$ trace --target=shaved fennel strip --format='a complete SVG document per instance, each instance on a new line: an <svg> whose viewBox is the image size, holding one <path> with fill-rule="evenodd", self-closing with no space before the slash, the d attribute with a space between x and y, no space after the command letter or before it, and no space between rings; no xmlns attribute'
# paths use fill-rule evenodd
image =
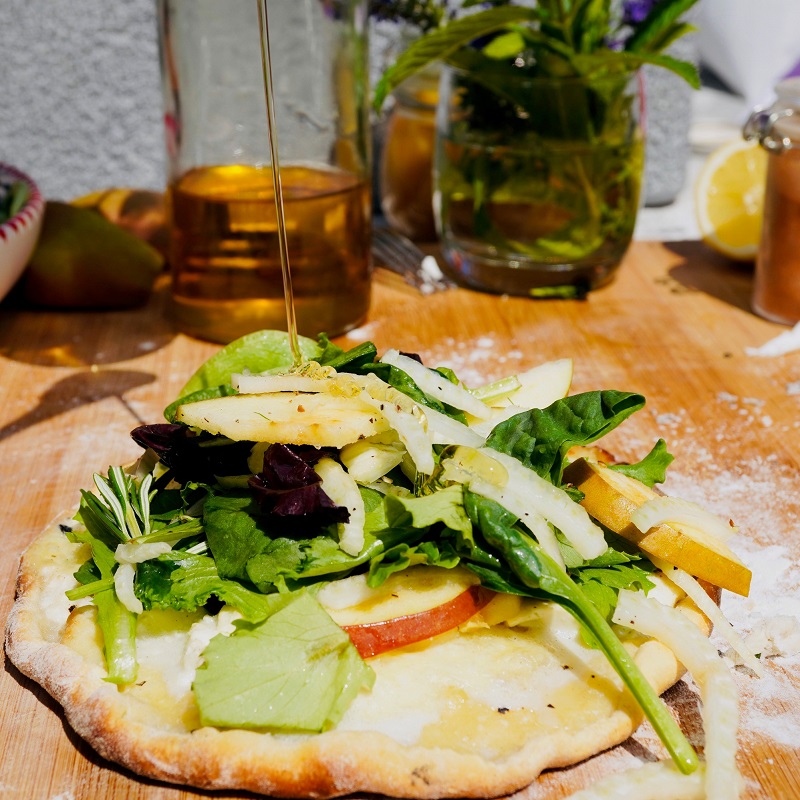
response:
<svg viewBox="0 0 800 800"><path fill-rule="evenodd" d="M657 557L648 554L649 559L659 569L663 572L665 578L671 581L683 591L711 621L717 634L723 637L733 650L741 657L742 661L760 677L763 677L763 666L748 649L744 641L726 618L718 606L708 595L696 579L683 570L679 569Z"/></svg>
<svg viewBox="0 0 800 800"><path fill-rule="evenodd" d="M141 614L143 611L143 606L140 600L136 596L134 592L134 587L135 567L131 564L127 563L123 563L119 565L114 574L114 586L117 597L121 604L129 611L135 614Z"/></svg>
<svg viewBox="0 0 800 800"><path fill-rule="evenodd" d="M672 524L685 525L698 530L720 540L724 540L738 529L725 520L694 503L678 498L666 496L657 496L647 501L637 508L631 517L631 522L643 533L661 524Z"/></svg>
<svg viewBox="0 0 800 800"><path fill-rule="evenodd" d="M424 427L424 423L422 418L395 405L389 400L376 400L366 391L360 395L362 400L383 415L390 426L398 435L412 460L417 471L423 474L431 474L435 466L431 440Z"/></svg>
<svg viewBox="0 0 800 800"><path fill-rule="evenodd" d="M116 546L114 555L117 562L123 564L132 564L141 563L167 553L171 551L172 545L166 542L140 542L136 539Z"/></svg>
<svg viewBox="0 0 800 800"><path fill-rule="evenodd" d="M517 495L507 492L482 478L470 476L468 485L471 491L495 502L519 518L522 523L530 530L544 550L562 569L566 570L565 563L556 537L545 517Z"/></svg>
<svg viewBox="0 0 800 800"><path fill-rule="evenodd" d="M480 419L487 419L491 417L491 409L469 391L458 385L454 384L434 371L429 369L415 360L401 354L396 350L389 350L381 357L381 362L392 365L406 373L417 385L425 393L447 404L464 411Z"/></svg>
<svg viewBox="0 0 800 800"><path fill-rule="evenodd" d="M315 466L315 470L322 480L321 488L336 505L345 506L349 513L349 522L339 523L340 538L339 545L341 550L349 555L356 556L364 548L365 534L364 530L366 517L364 505L358 486L351 476L335 461L329 458L321 458Z"/></svg>
<svg viewBox="0 0 800 800"><path fill-rule="evenodd" d="M455 419L433 409L426 407L424 412L428 423L428 430L432 437L434 444L454 444L480 448L485 444L485 436L478 433L472 428L467 426Z"/></svg>
<svg viewBox="0 0 800 800"><path fill-rule="evenodd" d="M711 643L693 623L679 611L648 598L640 592L621 590L613 619L616 624L633 629L663 643L689 671L699 687L703 703L702 714L706 739L705 749L706 767L704 785L706 797L712 800L736 800L739 796L741 780L736 764L736 741L738 725L738 697L733 679Z"/></svg>
<svg viewBox="0 0 800 800"><path fill-rule="evenodd" d="M608 549L602 530L593 522L583 507L571 499L568 494L523 465L516 459L490 448L481 448L479 452L497 461L505 467L508 473L508 485L502 489L507 492L512 487L549 521L558 528L582 557L587 560L598 557Z"/></svg>
<svg viewBox="0 0 800 800"><path fill-rule="evenodd" d="M654 762L597 780L592 786L569 795L567 800L618 800L622 798L634 797L638 800L704 800L705 796L703 783L704 771L702 764L694 773L687 775L680 773L671 761Z"/></svg>
<svg viewBox="0 0 800 800"><path fill-rule="evenodd" d="M525 412L527 409L512 404L504 407L492 409L492 417L487 420L480 420L470 425L470 428L481 436L488 437L495 426L517 414Z"/></svg>

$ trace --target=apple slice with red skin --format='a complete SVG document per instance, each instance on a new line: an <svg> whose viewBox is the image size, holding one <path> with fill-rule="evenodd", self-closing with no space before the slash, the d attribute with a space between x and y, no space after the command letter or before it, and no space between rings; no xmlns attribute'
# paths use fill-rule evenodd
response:
<svg viewBox="0 0 800 800"><path fill-rule="evenodd" d="M363 624L343 626L362 658L368 658L398 648L425 640L446 632L464 623L489 603L496 593L479 585L473 585L447 602L421 612Z"/></svg>

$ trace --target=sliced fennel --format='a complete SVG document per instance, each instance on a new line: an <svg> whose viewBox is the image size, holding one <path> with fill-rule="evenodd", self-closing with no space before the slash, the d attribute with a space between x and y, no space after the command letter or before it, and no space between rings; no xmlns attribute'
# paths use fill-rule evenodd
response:
<svg viewBox="0 0 800 800"><path fill-rule="evenodd" d="M651 499L641 505L631 517L631 521L640 531L644 532L661 524L681 524L700 531L723 541L738 529L732 523L706 510L697 504L678 498L666 496L659 496Z"/></svg>
<svg viewBox="0 0 800 800"><path fill-rule="evenodd" d="M696 579L684 571L654 556L648 556L653 564L664 573L665 578L672 582L684 592L711 621L717 634L723 637L730 646L741 658L744 663L759 677L763 677L763 668L760 662L753 654L713 600L709 596Z"/></svg>
<svg viewBox="0 0 800 800"><path fill-rule="evenodd" d="M662 642L689 671L699 687L703 703L702 714L706 739L705 750L706 769L704 782L705 796L711 800L736 800L739 796L741 778L736 765L736 752L738 721L738 698L735 684L729 671L719 657L715 647L690 620L679 611L647 598L643 593L621 590L613 619L615 623L630 628Z"/></svg>
<svg viewBox="0 0 800 800"><path fill-rule="evenodd" d="M381 362L392 365L405 372L419 387L425 393L441 401L466 412L479 419L487 419L491 417L491 410L470 392L462 387L452 383L442 376L411 358L402 355L396 350L388 350L381 359Z"/></svg>
<svg viewBox="0 0 800 800"><path fill-rule="evenodd" d="M563 491L521 464L517 459L489 448L482 448L476 451L460 447L444 466L446 477L448 468L457 470L450 473L454 479L472 485L473 481L485 480L501 491L505 499L501 504L511 503L514 507L506 506L526 524L528 514L535 512L557 527L583 558L589 560L597 557L607 550L607 544L602 531L591 519L585 510ZM487 464L498 464L487 472ZM480 454L476 460L475 453Z"/></svg>
<svg viewBox="0 0 800 800"><path fill-rule="evenodd" d="M135 568L133 564L127 563L120 563L114 574L114 588L118 601L129 611L134 614L141 614L143 611L143 606L140 600L135 595L134 588Z"/></svg>
<svg viewBox="0 0 800 800"><path fill-rule="evenodd" d="M335 504L346 507L349 513L349 520L344 523L339 523L340 541L340 549L352 556L358 555L364 547L365 536L364 529L366 517L364 503L355 480L343 469L339 463L329 458L322 458L316 465L315 470L322 480L322 489Z"/></svg>
<svg viewBox="0 0 800 800"><path fill-rule="evenodd" d="M347 470L349 475L356 481L363 484L370 484L378 480L400 464L404 456L404 451L399 442L397 444L381 443L369 440L362 440L346 446L340 451L340 460Z"/></svg>

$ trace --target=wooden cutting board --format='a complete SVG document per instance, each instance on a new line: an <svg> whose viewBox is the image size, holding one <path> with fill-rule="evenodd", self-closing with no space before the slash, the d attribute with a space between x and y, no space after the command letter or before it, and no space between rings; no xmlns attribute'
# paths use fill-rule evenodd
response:
<svg viewBox="0 0 800 800"><path fill-rule="evenodd" d="M746 354L746 348L762 345L785 329L750 314L751 270L716 257L696 242L670 246L640 242L631 249L615 281L582 301L535 301L454 290L424 296L388 272L377 270L373 305L367 323L338 341L347 346L369 338L382 350L391 347L418 352L429 365L449 364L471 386L551 360L570 356L575 362L574 391L611 388L642 392L649 405L609 439L606 445L624 459L640 458L662 436L676 457L666 488L733 518L742 530L733 543L756 572L751 601L724 596L723 607L744 632L785 611L800 616L800 491L800 352L766 359ZM0 308L0 481L6 501L0 505L0 619L4 620L12 603L18 555L49 520L78 501L78 488L90 485L92 472L132 460L139 452L127 433L138 423L160 421L162 410L194 370L217 347L177 334L171 327L163 288L143 310L108 313L62 313L25 310L6 304ZM67 728L56 704L6 660L0 679L0 798L79 800L118 797L154 800L210 796L138 778L102 760ZM735 674L743 696L740 762L747 781L744 798L800 798L800 656L766 659L767 677L759 683L741 671ZM608 771L664 756L659 744L645 727L620 747L570 770L549 773L520 795L527 798L559 798ZM699 745L697 689L684 682L667 694L671 707Z"/></svg>

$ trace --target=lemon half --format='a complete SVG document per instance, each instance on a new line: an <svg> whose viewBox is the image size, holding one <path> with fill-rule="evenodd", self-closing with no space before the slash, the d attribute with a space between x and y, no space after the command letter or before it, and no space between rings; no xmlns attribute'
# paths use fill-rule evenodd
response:
<svg viewBox="0 0 800 800"><path fill-rule="evenodd" d="M745 261L754 259L758 248L762 224L767 162L767 153L755 142L736 140L722 146L710 154L698 177L695 187L695 201L698 224L703 241L717 251L733 259Z"/></svg>

